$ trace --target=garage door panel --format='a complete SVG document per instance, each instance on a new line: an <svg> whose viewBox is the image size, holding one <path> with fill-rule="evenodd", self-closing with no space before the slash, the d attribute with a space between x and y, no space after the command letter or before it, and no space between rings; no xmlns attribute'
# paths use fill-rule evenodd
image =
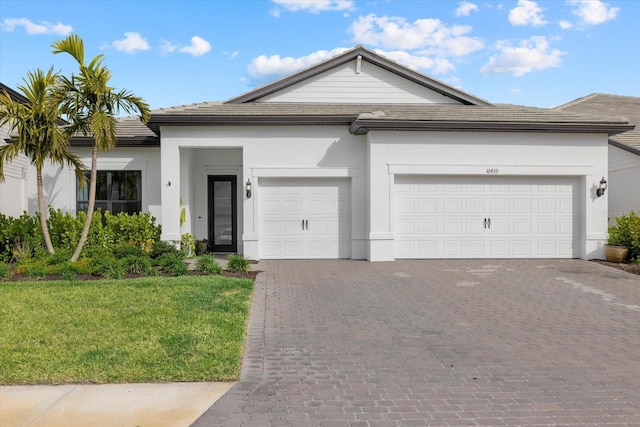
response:
<svg viewBox="0 0 640 427"><path fill-rule="evenodd" d="M578 179L571 177L501 177L497 176L483 177L418 176L396 175L395 216L396 258L491 257L575 257L579 255L580 206L578 194ZM418 191L429 188L431 192ZM483 221L491 219L490 225Z"/></svg>
<svg viewBox="0 0 640 427"><path fill-rule="evenodd" d="M322 178L260 178L259 183L260 205L260 216L259 237L261 258L327 258L350 257L351 249L350 182L346 179Z"/></svg>
<svg viewBox="0 0 640 427"><path fill-rule="evenodd" d="M511 234L510 225L511 220L505 219L501 219L491 218L490 226L490 230L492 235Z"/></svg>
<svg viewBox="0 0 640 427"><path fill-rule="evenodd" d="M296 200L285 200L283 203L283 214L287 216L291 216L293 215L300 216L302 213L302 204L300 201Z"/></svg>

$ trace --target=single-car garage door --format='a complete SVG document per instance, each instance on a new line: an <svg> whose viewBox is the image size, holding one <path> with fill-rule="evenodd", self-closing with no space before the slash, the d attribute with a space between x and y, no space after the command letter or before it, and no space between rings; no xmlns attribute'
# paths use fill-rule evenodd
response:
<svg viewBox="0 0 640 427"><path fill-rule="evenodd" d="M330 178L259 178L260 216L260 246L261 258L268 259L331 258L349 258L351 250L350 213L350 183L348 179Z"/></svg>
<svg viewBox="0 0 640 427"><path fill-rule="evenodd" d="M395 258L570 258L579 256L580 212L578 179L574 177L537 177L431 176L397 175L395 179Z"/></svg>

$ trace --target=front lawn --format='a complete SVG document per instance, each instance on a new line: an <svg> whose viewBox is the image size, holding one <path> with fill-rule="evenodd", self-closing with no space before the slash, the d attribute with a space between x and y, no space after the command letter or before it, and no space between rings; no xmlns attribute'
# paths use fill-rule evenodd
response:
<svg viewBox="0 0 640 427"><path fill-rule="evenodd" d="M253 281L245 279L236 279L217 276L183 276L179 277L151 277L127 280L0 282L0 384L122 383L127 382L201 381L227 381L238 380Z"/></svg>

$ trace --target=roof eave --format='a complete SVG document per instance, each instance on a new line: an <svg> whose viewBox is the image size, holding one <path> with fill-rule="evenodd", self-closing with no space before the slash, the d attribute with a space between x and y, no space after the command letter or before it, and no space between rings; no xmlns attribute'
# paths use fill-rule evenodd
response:
<svg viewBox="0 0 640 427"><path fill-rule="evenodd" d="M117 147L160 147L160 139L155 136L117 136ZM91 137L75 136L70 141L72 147L91 147L93 143L93 139Z"/></svg>
<svg viewBox="0 0 640 427"><path fill-rule="evenodd" d="M514 132L525 132L574 133L606 133L610 136L633 129L634 125L627 125L616 123L546 123L478 121L435 121L413 120L386 120L358 119L351 124L350 133L357 135L363 135L373 130L427 131L451 131Z"/></svg>
<svg viewBox="0 0 640 427"><path fill-rule="evenodd" d="M160 117L153 117L148 123L149 128L157 134L160 132L160 127L165 125L182 126L254 126L265 125L269 126L276 125L342 125L349 126L356 119L356 115L351 114L347 115L275 115L271 116L257 115L246 116L226 115L163 115Z"/></svg>
<svg viewBox="0 0 640 427"><path fill-rule="evenodd" d="M609 139L611 140L608 141L610 146L611 145L618 148L633 154L638 155L640 156L640 149Z"/></svg>

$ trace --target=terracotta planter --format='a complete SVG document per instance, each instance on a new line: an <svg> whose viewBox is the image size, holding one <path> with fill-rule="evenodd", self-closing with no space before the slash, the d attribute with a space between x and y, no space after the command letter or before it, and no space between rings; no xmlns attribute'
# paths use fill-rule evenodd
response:
<svg viewBox="0 0 640 427"><path fill-rule="evenodd" d="M610 262L619 263L625 260L628 254L628 248L624 246L604 245L604 249L605 259Z"/></svg>

